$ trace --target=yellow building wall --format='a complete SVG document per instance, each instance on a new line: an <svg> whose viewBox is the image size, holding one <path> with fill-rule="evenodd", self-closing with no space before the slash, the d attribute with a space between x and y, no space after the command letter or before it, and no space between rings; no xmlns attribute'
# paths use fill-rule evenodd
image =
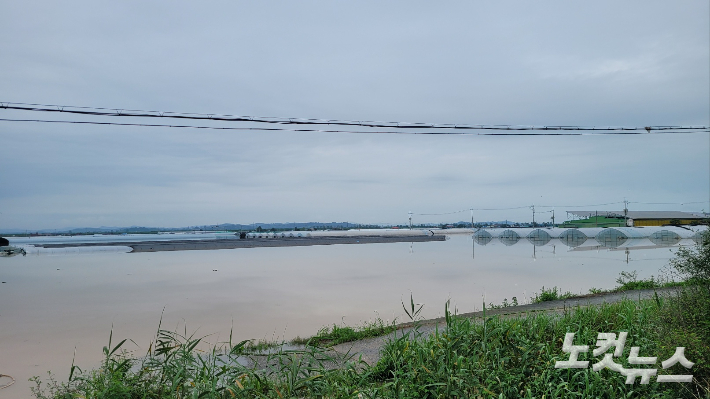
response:
<svg viewBox="0 0 710 399"><path fill-rule="evenodd" d="M636 227L641 226L657 226L670 225L671 219L634 219L632 224ZM681 225L688 225L692 222L697 221L696 219L690 220L692 219L678 219Z"/></svg>

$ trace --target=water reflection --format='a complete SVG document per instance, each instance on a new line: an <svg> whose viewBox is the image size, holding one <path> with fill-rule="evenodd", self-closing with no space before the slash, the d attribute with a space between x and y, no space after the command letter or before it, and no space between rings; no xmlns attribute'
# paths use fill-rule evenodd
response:
<svg viewBox="0 0 710 399"><path fill-rule="evenodd" d="M618 247L629 239L621 232L615 229L607 229L595 237L596 240L601 246L613 248Z"/></svg>
<svg viewBox="0 0 710 399"><path fill-rule="evenodd" d="M496 238L506 246L512 246L520 242L521 236L525 236L528 242L534 246L545 246L559 242L574 250L580 251L606 249L650 249L682 245L691 245L700 241L704 228L700 227L696 231L682 227L634 228L609 228L561 229L556 228L540 229L496 229L476 231L472 236L474 243L484 246L489 244Z"/></svg>
<svg viewBox="0 0 710 399"><path fill-rule="evenodd" d="M520 239L520 235L515 231L509 229L502 232L499 237L500 240L504 245L509 246L516 244Z"/></svg>
<svg viewBox="0 0 710 399"><path fill-rule="evenodd" d="M651 242L652 242L656 245L661 246L672 246L677 244L681 241L681 237L677 233L670 231L666 230L662 230L653 233L649 238Z"/></svg>
<svg viewBox="0 0 710 399"><path fill-rule="evenodd" d="M543 246L549 243L552 238L549 233L544 230L540 229L535 229L527 235L527 240L535 246Z"/></svg>
<svg viewBox="0 0 710 399"><path fill-rule="evenodd" d="M558 237L562 242L562 243L570 247L576 247L581 245L589 238L585 234L580 231L576 229L568 229Z"/></svg>
<svg viewBox="0 0 710 399"><path fill-rule="evenodd" d="M493 236L488 231L484 230L478 230L473 236L474 241L478 244L481 245L485 245L489 243L493 240Z"/></svg>

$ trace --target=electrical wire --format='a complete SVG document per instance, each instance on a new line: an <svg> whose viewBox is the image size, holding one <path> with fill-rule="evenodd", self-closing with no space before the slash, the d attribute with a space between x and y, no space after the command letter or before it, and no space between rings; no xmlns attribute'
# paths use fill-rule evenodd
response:
<svg viewBox="0 0 710 399"><path fill-rule="evenodd" d="M11 122L25 122L71 124L88 125L120 126L151 127L184 128L216 130L264 131L305 132L334 133L361 134L389 134L412 135L460 135L483 136L593 136L626 135L683 134L702 133L710 132L710 129L696 131L690 130L672 131L668 130L648 131L620 131L600 132L602 131L591 132L587 131L575 133L571 132L557 133L542 132L538 133L521 133L517 132L507 133L458 132L449 132L427 131L423 132L403 131L369 131L314 129L307 128L295 129L268 127L230 127L162 124L132 123L105 122L93 121L59 120L27 119L22 119L0 118L0 121Z"/></svg>
<svg viewBox="0 0 710 399"><path fill-rule="evenodd" d="M518 207L496 208L472 208L459 210L457 211L441 213L413 213L413 215L424 216L434 216L454 214L461 213L468 211L491 211L508 210L527 209L532 206L520 206Z"/></svg>
<svg viewBox="0 0 710 399"><path fill-rule="evenodd" d="M617 201L619 202L614 202L598 204L578 205L535 205L536 207L543 208L582 208L586 207L603 206L621 204L625 203L622 201Z"/></svg>
<svg viewBox="0 0 710 399"><path fill-rule="evenodd" d="M468 211L470 209L464 209L462 210L450 212L440 213L412 213L412 215L423 216L433 216L448 215L460 213Z"/></svg>
<svg viewBox="0 0 710 399"><path fill-rule="evenodd" d="M450 212L436 213L412 213L412 215L423 216L436 216L456 214L468 211L494 211L507 210L528 209L533 206L536 208L580 208L624 204L624 201L619 201L613 202L595 204L579 205L538 205L513 207L497 208L469 208ZM679 202L677 203L669 202L660 203L644 202L638 202L628 201L629 204L663 205L675 205L698 204L703 204L708 201ZM539 211L535 213L548 213L552 211Z"/></svg>
<svg viewBox="0 0 710 399"><path fill-rule="evenodd" d="M656 205L678 205L699 204L703 204L707 203L707 201L703 201L685 202L680 203L666 202L637 202L633 201L635 202L630 202L628 203L635 204Z"/></svg>
<svg viewBox="0 0 710 399"><path fill-rule="evenodd" d="M655 126L629 127L563 126L480 125L458 124L441 124L410 122L388 122L337 120L302 118L287 118L194 113L183 113L167 111L156 111L80 106L9 102L0 102L0 108L4 109L41 112L53 112L98 116L162 118L239 122L250 122L276 124L356 126L366 128L419 129L485 130L524 131L605 131L628 132L681 130L708 130L710 126Z"/></svg>

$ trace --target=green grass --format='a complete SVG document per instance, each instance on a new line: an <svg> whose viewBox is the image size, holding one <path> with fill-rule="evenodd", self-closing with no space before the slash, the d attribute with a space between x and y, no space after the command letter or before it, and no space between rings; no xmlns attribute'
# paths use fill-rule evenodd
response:
<svg viewBox="0 0 710 399"><path fill-rule="evenodd" d="M408 397L562 397L692 397L697 394L707 395L708 368L702 365L708 358L707 345L702 346L700 335L693 341L686 340L694 350L692 358L698 366L693 372L704 384L671 387L666 384L626 385L621 375L606 371L595 373L588 369L561 370L553 368L556 360L566 360L567 356L559 351L565 332L576 332L575 343L593 346L598 332L629 331L629 336L623 358L627 356L631 346L640 346L643 353L654 353L662 360L671 356L677 344L669 345L673 341L660 335L654 327L664 326L662 315L674 314L677 309L675 299L669 298L660 307L655 300L638 302L628 301L598 307L580 308L557 317L549 314L512 319L489 318L479 323L453 317L447 318L447 326L437 334L422 340L413 340L405 336L387 346L384 359L377 366L383 379L401 387L401 393ZM678 324L669 330L686 332L689 324ZM710 305L706 296L700 301ZM595 360L590 356L580 360ZM698 298L691 294L687 298Z"/></svg>
<svg viewBox="0 0 710 399"><path fill-rule="evenodd" d="M365 324L359 327L342 326L334 325L331 327L323 327L315 336L308 338L303 338L297 337L291 341L292 344L301 345L307 345L323 347L328 347L347 342L355 341L367 338L385 335L395 331L396 328L394 324L386 324L379 318L373 322Z"/></svg>
<svg viewBox="0 0 710 399"><path fill-rule="evenodd" d="M531 303L537 303L549 301L568 299L574 297L575 295L569 292L562 293L562 290L559 290L556 286L550 289L550 288L547 289L543 286L539 294L536 293L531 299Z"/></svg>
<svg viewBox="0 0 710 399"><path fill-rule="evenodd" d="M282 344L276 341L271 341L262 339L260 340L251 340L247 342L244 346L245 351L249 353L260 353L278 348Z"/></svg>
<svg viewBox="0 0 710 399"><path fill-rule="evenodd" d="M484 304L485 309L501 309L514 306L518 306L520 305L518 301L517 297L513 296L510 302L505 297L501 304L487 304L489 305Z"/></svg>
<svg viewBox="0 0 710 399"><path fill-rule="evenodd" d="M599 294L630 291L634 290L667 288L674 287L687 287L702 284L704 283L696 278L688 278L681 281L675 281L668 278L658 277L651 276L651 277L644 279L638 279L638 274L636 270L630 272L622 271L616 281L619 285L612 289L589 288L589 294Z"/></svg>
<svg viewBox="0 0 710 399"><path fill-rule="evenodd" d="M693 277L682 281L674 281L667 278L657 277L652 276L645 279L638 279L638 272L635 270L630 272L622 271L616 281L619 285L613 289L589 288L589 294L601 294L630 291L635 290L693 286L703 283ZM543 286L539 293L535 293L530 299L530 303L537 303L581 297L586 296L572 293L568 291L564 292L557 287L547 288ZM488 304L488 309L499 309L519 305L517 297L513 297L510 302L505 298L501 304Z"/></svg>
<svg viewBox="0 0 710 399"><path fill-rule="evenodd" d="M589 294L601 294L621 292L636 290L694 286L702 283L702 281L693 278L689 278L681 281L676 281L665 278L652 276L645 279L638 279L638 272L635 270L630 272L622 271L616 281L619 285L613 289L589 288ZM530 299L530 303L537 303L581 297L585 295L574 294L568 291L564 292L557 287L547 288L543 286L539 293L535 293ZM498 309L513 306L518 306L518 300L514 296L511 303L505 298L501 304L489 304L488 309Z"/></svg>
<svg viewBox="0 0 710 399"><path fill-rule="evenodd" d="M597 227L625 227L625 220L622 218L610 218L602 216L593 216L585 219L574 220L568 221L562 223L557 227L564 228L574 228Z"/></svg>

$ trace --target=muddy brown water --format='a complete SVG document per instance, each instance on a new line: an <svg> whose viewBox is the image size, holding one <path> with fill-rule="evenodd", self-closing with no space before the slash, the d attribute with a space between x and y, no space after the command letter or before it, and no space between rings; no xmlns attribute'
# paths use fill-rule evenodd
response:
<svg viewBox="0 0 710 399"><path fill-rule="evenodd" d="M510 247L494 241L483 247L473 243L471 237L461 235L442 242L397 243L268 248L246 248L223 250L128 253L102 252L61 253L0 258L0 356L0 374L12 375L17 381L11 388L0 390L0 398L31 398L27 378L52 370L59 379L66 379L76 349L76 365L89 369L97 366L112 329L115 342L126 337L136 341L128 346L138 355L145 353L162 317L163 328L208 336L209 343L227 341L231 329L234 340L253 339L279 340L312 335L323 326L337 324L357 325L379 317L386 322L403 321L402 301L408 302L411 293L415 302L424 304L423 318L442 317L447 298L460 313L480 310L483 302L498 303L515 296L521 304L543 287L555 286L574 293L586 293L590 287L612 288L620 271L637 270L640 278L658 274L673 255L674 248L642 249L632 251L597 249L577 252L559 243L536 247L524 241Z"/></svg>

